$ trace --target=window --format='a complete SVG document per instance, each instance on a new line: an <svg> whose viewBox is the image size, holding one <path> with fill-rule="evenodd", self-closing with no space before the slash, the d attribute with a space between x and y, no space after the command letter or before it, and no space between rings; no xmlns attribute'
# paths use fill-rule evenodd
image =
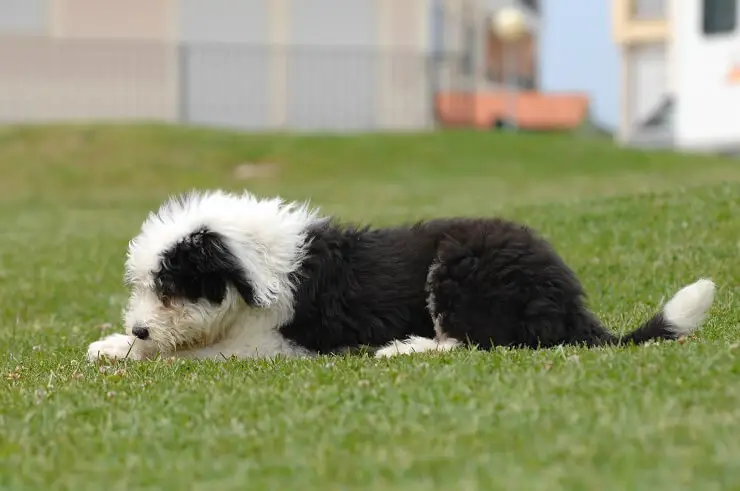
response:
<svg viewBox="0 0 740 491"><path fill-rule="evenodd" d="M735 31L737 23L737 0L703 0L703 7L702 24L704 34L710 35L731 33Z"/></svg>
<svg viewBox="0 0 740 491"><path fill-rule="evenodd" d="M632 17L637 20L651 20L664 19L667 17L666 12L666 0L632 0L631 5L632 10L631 13Z"/></svg>
<svg viewBox="0 0 740 491"><path fill-rule="evenodd" d="M528 8L534 12L539 12L539 0L521 0L521 2L524 6Z"/></svg>
<svg viewBox="0 0 740 491"><path fill-rule="evenodd" d="M517 87L524 89L536 89L537 40L529 33L512 44L503 43L493 31L489 30L486 37L485 48L485 64L486 76L489 81L496 84L508 84L515 81Z"/></svg>

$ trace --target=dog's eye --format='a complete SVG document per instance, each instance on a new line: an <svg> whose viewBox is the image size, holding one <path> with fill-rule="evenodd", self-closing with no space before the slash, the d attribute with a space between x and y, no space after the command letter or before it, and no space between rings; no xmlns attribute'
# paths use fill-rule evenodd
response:
<svg viewBox="0 0 740 491"><path fill-rule="evenodd" d="M170 307L172 302L170 297L165 295L162 295L161 298L161 302L165 308L169 308Z"/></svg>

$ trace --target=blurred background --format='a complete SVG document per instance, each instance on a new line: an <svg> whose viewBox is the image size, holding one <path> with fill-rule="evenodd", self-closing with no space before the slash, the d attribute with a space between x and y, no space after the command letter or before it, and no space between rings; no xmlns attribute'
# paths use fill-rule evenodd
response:
<svg viewBox="0 0 740 491"><path fill-rule="evenodd" d="M567 131L585 125L614 135L621 143L716 150L734 147L740 139L740 34L737 29L737 0L608 0L574 2L569 0L0 0L0 123L95 120L158 121L254 131L353 131L426 130L443 126Z"/></svg>

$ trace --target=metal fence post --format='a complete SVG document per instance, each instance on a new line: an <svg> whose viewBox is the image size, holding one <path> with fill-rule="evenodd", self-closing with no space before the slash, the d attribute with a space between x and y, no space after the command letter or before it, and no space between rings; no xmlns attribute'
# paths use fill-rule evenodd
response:
<svg viewBox="0 0 740 491"><path fill-rule="evenodd" d="M437 70L437 58L439 56L435 50L425 56L426 62L428 94L428 114L427 116L430 128L434 129L438 128L439 124L436 105L436 95L439 89L439 85Z"/></svg>
<svg viewBox="0 0 740 491"><path fill-rule="evenodd" d="M178 119L181 124L189 124L189 65L188 48L186 44L182 42L178 42L177 46L178 74Z"/></svg>

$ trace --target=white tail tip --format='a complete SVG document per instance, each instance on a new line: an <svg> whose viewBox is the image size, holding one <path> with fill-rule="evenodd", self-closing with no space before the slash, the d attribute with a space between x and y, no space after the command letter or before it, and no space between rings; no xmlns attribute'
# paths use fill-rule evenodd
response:
<svg viewBox="0 0 740 491"><path fill-rule="evenodd" d="M678 335L688 335L699 327L705 319L707 312L713 303L715 291L715 285L710 279L701 279L693 283L684 287L675 294L665 305L663 309L663 315L665 320L670 324L673 331Z"/></svg>

